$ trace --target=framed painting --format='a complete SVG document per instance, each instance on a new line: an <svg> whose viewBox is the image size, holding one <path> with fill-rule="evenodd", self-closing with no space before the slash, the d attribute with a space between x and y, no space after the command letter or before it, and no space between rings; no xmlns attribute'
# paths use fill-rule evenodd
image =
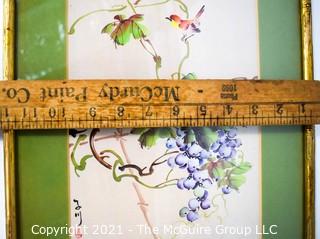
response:
<svg viewBox="0 0 320 239"><path fill-rule="evenodd" d="M203 127L120 129L83 129L5 132L7 204L7 238L113 238L148 239L199 238L314 238L313 163L313 127L277 127ZM42 0L16 1L15 8L12 0L5 2L6 58L5 78L9 80L18 79L36 80L47 79L168 79L185 80L210 79L312 79L312 50L308 43L311 39L310 2L294 0L249 0L237 1L197 0L96 0Z"/></svg>

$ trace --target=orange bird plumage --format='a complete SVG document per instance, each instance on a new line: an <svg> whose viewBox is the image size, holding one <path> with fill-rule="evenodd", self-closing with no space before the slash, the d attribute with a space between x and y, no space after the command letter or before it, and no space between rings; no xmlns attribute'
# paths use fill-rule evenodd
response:
<svg viewBox="0 0 320 239"><path fill-rule="evenodd" d="M193 19L182 19L180 16L176 15L170 15L170 17L165 18L168 19L173 25L174 26L179 28L186 32L191 30L192 36L194 32L195 33L199 33L200 31L200 27L199 29L200 23L199 19L203 13L205 9L205 8L204 4ZM183 39L186 40L186 35L185 33ZM188 39L190 37L189 35Z"/></svg>

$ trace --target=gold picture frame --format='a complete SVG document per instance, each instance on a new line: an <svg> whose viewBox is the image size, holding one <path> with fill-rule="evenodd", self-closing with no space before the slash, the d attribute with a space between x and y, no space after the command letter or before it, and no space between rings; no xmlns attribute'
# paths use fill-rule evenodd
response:
<svg viewBox="0 0 320 239"><path fill-rule="evenodd" d="M314 130L314 126L306 126L304 129L304 239L315 239L315 184L315 153ZM14 136L14 130L8 130L3 132L4 151L5 155L4 159L5 169L5 189L6 211L6 239L16 239L17 237L16 213L15 174ZM15 70L14 57L15 39L14 35L15 31L14 21L15 17L15 0L4 0L4 40L3 45L4 69L4 80L14 80L14 68ZM302 47L301 45L302 58L303 80L313 80L313 65L312 42L311 4L311 0L300 0L301 31Z"/></svg>
<svg viewBox="0 0 320 239"><path fill-rule="evenodd" d="M305 126L304 129L304 239L314 239L315 237L315 170L315 131L314 126ZM314 80L313 75L313 58L312 35L311 6L311 0L300 0L300 15L301 19L300 23L301 27L301 40L302 44L301 48L302 52L302 60L303 80Z"/></svg>

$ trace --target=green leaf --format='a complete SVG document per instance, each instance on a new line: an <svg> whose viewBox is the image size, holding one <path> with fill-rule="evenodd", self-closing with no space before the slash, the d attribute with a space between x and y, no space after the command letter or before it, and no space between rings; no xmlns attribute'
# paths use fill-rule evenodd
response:
<svg viewBox="0 0 320 239"><path fill-rule="evenodd" d="M134 21L131 24L131 31L134 38L134 39L138 39L145 38L148 34L148 30L145 26Z"/></svg>
<svg viewBox="0 0 320 239"><path fill-rule="evenodd" d="M185 131L186 133L184 137L184 143L186 144L194 142L196 139L194 132L192 128L187 128Z"/></svg>
<svg viewBox="0 0 320 239"><path fill-rule="evenodd" d="M252 165L248 162L242 162L240 165L231 170L231 174L235 174L239 175L247 173L252 167Z"/></svg>
<svg viewBox="0 0 320 239"><path fill-rule="evenodd" d="M122 45L122 46L126 44L130 41L132 35L134 39L138 40L144 38L148 35L148 29L142 24L137 22L139 22L143 20L143 15L141 14L135 14L130 17L126 20L124 15L117 15L113 18L117 21L108 24L102 29L102 33L106 33L111 35L110 36L114 41L117 45Z"/></svg>
<svg viewBox="0 0 320 239"><path fill-rule="evenodd" d="M221 168L219 167L215 167L217 168L213 168L212 172L213 178L220 178L220 179L224 177L225 175L225 171Z"/></svg>
<svg viewBox="0 0 320 239"><path fill-rule="evenodd" d="M182 79L187 80L193 80L197 79L197 77L195 73L189 73L182 78Z"/></svg>
<svg viewBox="0 0 320 239"><path fill-rule="evenodd" d="M136 15L132 15L129 19L129 20L134 21L140 21L144 20L143 14L134 14Z"/></svg>
<svg viewBox="0 0 320 239"><path fill-rule="evenodd" d="M242 175L231 175L229 179L229 186L234 189L236 190L240 190L239 189L246 181L246 177Z"/></svg>
<svg viewBox="0 0 320 239"><path fill-rule="evenodd" d="M176 136L176 134L174 128L147 128L147 130L141 132L140 136L138 140L139 141L142 148L145 147L149 148L155 145L156 144L158 139L163 138L175 138Z"/></svg>
<svg viewBox="0 0 320 239"><path fill-rule="evenodd" d="M139 134L139 135L149 130L151 128L135 128L131 130L130 133L133 134Z"/></svg>
<svg viewBox="0 0 320 239"><path fill-rule="evenodd" d="M224 169L233 168L234 166L234 164L228 161L222 160L220 162L219 160L219 165Z"/></svg>
<svg viewBox="0 0 320 239"><path fill-rule="evenodd" d="M107 24L102 30L101 33L105 33L110 34L114 29L116 25L113 21L112 23Z"/></svg>
<svg viewBox="0 0 320 239"><path fill-rule="evenodd" d="M157 141L158 137L158 136L154 129L151 129L141 135L138 140L139 141L142 148L144 147L148 147L149 148L155 145Z"/></svg>
<svg viewBox="0 0 320 239"><path fill-rule="evenodd" d="M218 137L216 132L216 128L210 127L195 127L197 128L192 128L193 130L197 141L201 147L207 150L209 150L210 146L216 141Z"/></svg>
<svg viewBox="0 0 320 239"><path fill-rule="evenodd" d="M217 182L217 185L220 189L220 187L229 185L229 184L228 180L224 178L225 179L222 179Z"/></svg>
<svg viewBox="0 0 320 239"><path fill-rule="evenodd" d="M130 39L131 36L130 23L129 21L125 21L125 22L118 25L115 30L111 33L111 37L118 45L122 45L122 46L128 43Z"/></svg>
<svg viewBox="0 0 320 239"><path fill-rule="evenodd" d="M175 138L176 136L176 132L174 128L158 128L157 131L159 135L159 137L164 138Z"/></svg>

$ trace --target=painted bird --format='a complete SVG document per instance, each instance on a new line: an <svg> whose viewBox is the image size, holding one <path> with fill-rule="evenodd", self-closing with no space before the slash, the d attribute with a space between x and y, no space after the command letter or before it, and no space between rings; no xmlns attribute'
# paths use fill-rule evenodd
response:
<svg viewBox="0 0 320 239"><path fill-rule="evenodd" d="M184 31L184 33L182 39L183 41L187 41L188 39L194 35L194 33L199 33L200 31L200 23L199 19L203 13L205 9L205 8L204 4L193 19L182 19L180 16L176 15L170 15L170 17L166 17L172 24L173 26L178 28Z"/></svg>

